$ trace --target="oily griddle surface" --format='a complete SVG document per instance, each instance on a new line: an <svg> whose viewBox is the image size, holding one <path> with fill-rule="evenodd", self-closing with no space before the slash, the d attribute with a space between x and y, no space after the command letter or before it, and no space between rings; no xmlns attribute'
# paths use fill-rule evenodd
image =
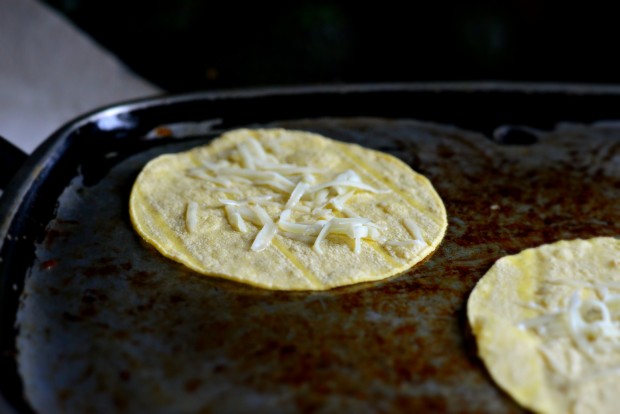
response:
<svg viewBox="0 0 620 414"><path fill-rule="evenodd" d="M37 257L26 282L19 316L18 361L27 399L36 410L48 412L402 412L520 412L520 408L496 387L477 358L465 321L465 303L476 282L497 258L554 240L619 234L620 212L614 204L620 197L620 132L586 126L566 126L549 133L537 132L538 142L523 146L501 146L481 135L450 127L405 120L363 119L324 119L284 122L273 125L308 130L391 153L431 179L446 206L449 219L448 235L433 256L406 274L382 281L323 292L274 292L198 275L159 255L133 232L127 214L128 195L137 173L150 158L165 152L179 151L204 142L165 144L120 162L95 185L83 185L83 176L77 176L60 197L58 211L37 248Z"/></svg>

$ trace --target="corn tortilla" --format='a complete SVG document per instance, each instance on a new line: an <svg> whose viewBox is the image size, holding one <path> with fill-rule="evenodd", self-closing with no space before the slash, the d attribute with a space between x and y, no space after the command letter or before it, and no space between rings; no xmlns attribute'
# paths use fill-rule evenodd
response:
<svg viewBox="0 0 620 414"><path fill-rule="evenodd" d="M479 354L495 382L523 406L535 412L546 413L617 413L617 396L620 390L620 241L609 236L584 240L562 241L525 250L518 254L499 259L477 284L468 301L468 319L476 339Z"/></svg>
<svg viewBox="0 0 620 414"><path fill-rule="evenodd" d="M429 180L393 156L351 144L341 143L313 133L280 129L243 129L229 132L205 145L181 153L160 155L145 166L134 183L129 202L131 221L136 231L166 257L177 261L200 273L276 290L322 290L361 282L378 280L402 273L421 261L436 249L445 234L447 219L444 205ZM290 220L298 227L306 225L309 230L295 235L283 230L281 214L287 204L294 205ZM342 234L323 232L328 235L315 245L319 230L331 219L333 231L341 221L357 239ZM305 192L299 201L292 200L292 188L303 181ZM257 252L257 240L270 231L273 237ZM348 221L362 222L361 217L365 222L349 229ZM238 211L246 213L246 219L239 219ZM258 173L249 173L252 168L262 170ZM271 227L264 225L268 220L274 223Z"/></svg>

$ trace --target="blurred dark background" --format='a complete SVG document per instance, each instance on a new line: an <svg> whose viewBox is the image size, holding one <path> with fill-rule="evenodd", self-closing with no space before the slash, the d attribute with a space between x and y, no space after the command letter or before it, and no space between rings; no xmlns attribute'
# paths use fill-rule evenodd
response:
<svg viewBox="0 0 620 414"><path fill-rule="evenodd" d="M616 57L620 35L620 25L615 7L581 2L577 3L525 0L514 0L490 2L470 1L399 2L303 1L285 3L182 0L127 1L123 0L46 0L104 47L116 54L135 72L157 85L171 92L251 86L356 82L404 82L484 80L541 81L591 83L620 83L620 63Z"/></svg>

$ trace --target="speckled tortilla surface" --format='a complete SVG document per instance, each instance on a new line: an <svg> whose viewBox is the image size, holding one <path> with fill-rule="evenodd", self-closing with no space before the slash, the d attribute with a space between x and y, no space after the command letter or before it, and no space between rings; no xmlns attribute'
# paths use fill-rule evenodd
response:
<svg viewBox="0 0 620 414"><path fill-rule="evenodd" d="M560 312L557 322L561 326L568 322L563 310L568 308L573 294L585 301L600 296L600 292L590 286L605 286L603 295L618 295L620 291L620 240L609 236L582 240L560 241L525 250L497 261L477 284L468 301L468 318L477 342L479 354L494 380L524 407L540 413L617 413L617 397L620 393L620 349L617 344L607 351L596 351L593 355L583 352L568 332L563 330L556 334L543 335L523 324L534 319ZM611 306L610 311L614 323L620 323L620 308ZM600 318L595 314L587 315L583 317Z"/></svg>
<svg viewBox="0 0 620 414"><path fill-rule="evenodd" d="M163 155L146 164L133 186L130 201L130 212L133 225L139 234L165 256L177 261L202 274L220 277L265 288L281 290L321 290L362 282L378 280L402 273L421 261L435 250L445 234L447 218L443 203L429 180L393 156L356 145L339 142L313 133L281 129L242 129L229 132L208 144L180 153ZM362 239L360 252L356 252L344 237L329 237L322 243L321 252L315 250L311 242L296 240L277 233L272 242L264 251L254 251L250 248L261 227L252 225L243 233L231 226L220 199L244 200L253 197L273 197L273 205L265 207L272 220L276 222L289 197L267 186L241 182L229 187L201 180L188 174L189 169L200 167L203 160L214 164L235 156L238 145L253 139L281 162L318 170L316 176L329 178L335 174L352 170L367 184L381 193L358 191L346 202L346 208L354 214L371 220L383 231L383 237L390 241L414 241L403 222L412 219L420 230L424 242L407 245L390 245ZM198 224L195 231L188 231L186 223L186 207L190 201L198 204ZM241 161L233 158L231 167L242 168Z"/></svg>

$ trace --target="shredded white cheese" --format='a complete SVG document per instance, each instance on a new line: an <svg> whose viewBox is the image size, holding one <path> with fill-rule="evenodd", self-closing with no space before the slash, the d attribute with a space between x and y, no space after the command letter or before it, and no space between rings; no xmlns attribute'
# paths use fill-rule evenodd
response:
<svg viewBox="0 0 620 414"><path fill-rule="evenodd" d="M238 232L249 232L248 221L259 229L251 247L252 251L260 251L268 247L276 234L294 240L310 244L316 252L322 253L321 245L331 234L349 237L353 240L353 251L359 254L362 250L363 240L370 240L381 243L386 242L378 225L361 216L347 206L347 202L359 194L368 193L379 194L389 192L369 185L352 169L332 175L328 170L279 162L273 154L281 152L276 143L271 143L266 151L258 140L253 138L239 144L226 160L217 162L203 161L202 166L188 170L190 176L215 185L212 189L223 191L222 187L229 189L236 183L266 188L276 193L263 196L232 200L230 195L238 192L228 191L227 197L219 200L225 211L228 222ZM421 232L414 222L405 225L410 233L418 240L422 240ZM392 245L410 246L411 241L391 242ZM277 220L273 219L267 209L273 214L275 209ZM188 209L188 230L190 226L190 214Z"/></svg>
<svg viewBox="0 0 620 414"><path fill-rule="evenodd" d="M577 287L570 296L567 302L559 309L550 310L537 317L522 321L518 326L522 329L531 329L539 335L550 339L568 337L583 355L592 360L608 352L620 350L620 295L609 293L610 284L605 284L567 280L552 280L547 283L556 284L561 284L572 287ZM594 291L594 297L583 300L586 290ZM542 308L536 306L537 310Z"/></svg>

